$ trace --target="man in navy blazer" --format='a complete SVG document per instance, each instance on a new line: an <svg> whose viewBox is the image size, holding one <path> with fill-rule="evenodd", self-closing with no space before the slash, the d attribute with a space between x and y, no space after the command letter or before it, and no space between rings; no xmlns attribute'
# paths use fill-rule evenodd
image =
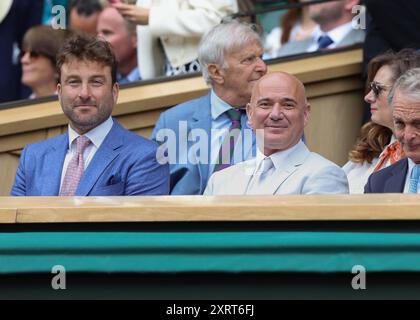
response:
<svg viewBox="0 0 420 320"><path fill-rule="evenodd" d="M22 154L11 194L17 196L101 196L144 195L163 195L169 193L169 169L167 164L161 164L156 156L157 144L141 137L123 128L110 116L117 101L119 88L116 78L116 60L108 43L88 36L76 35L68 40L59 53L57 61L60 82L57 87L60 103L64 113L69 119L68 133L63 135L27 146Z"/></svg>
<svg viewBox="0 0 420 320"><path fill-rule="evenodd" d="M152 134L152 139L162 144L162 152L170 164L171 195L203 194L208 180L217 167L219 154L224 136L231 126L232 122L228 115L228 110L236 110L240 115L240 124L243 140L238 139L234 146L234 154L227 165L243 161L254 156L255 150L255 138L249 128L244 108L250 99L253 86L267 71L265 64L262 60L263 48L260 36L250 25L232 21L217 26L207 33L200 42L199 49L199 59L203 75L206 81L211 87L210 93L205 96L178 105L161 114ZM247 138L244 132L247 127L250 134Z"/></svg>
<svg viewBox="0 0 420 320"><path fill-rule="evenodd" d="M407 71L397 80L388 97L393 110L394 127L395 135L400 142L407 158L403 159L392 165L386 168L373 173L369 178L365 188L365 193L420 193L419 177L420 175L420 68L416 68Z"/></svg>

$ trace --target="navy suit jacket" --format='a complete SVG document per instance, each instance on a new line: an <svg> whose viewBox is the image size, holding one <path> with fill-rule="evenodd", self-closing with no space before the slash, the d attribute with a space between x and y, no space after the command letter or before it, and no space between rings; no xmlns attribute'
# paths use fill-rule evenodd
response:
<svg viewBox="0 0 420 320"><path fill-rule="evenodd" d="M406 179L406 175L408 170L408 160L405 158L388 167L371 174L369 178L365 187L364 193L403 193Z"/></svg>
<svg viewBox="0 0 420 320"><path fill-rule="evenodd" d="M87 167L76 191L76 196L112 196L135 195L165 195L169 193L169 169L167 164L163 165L159 164L156 158L157 145L153 142L137 135L125 129L114 120L113 126ZM11 194L15 196L57 196L59 192L63 165L68 148L68 133L56 137L26 146L22 154Z"/></svg>
<svg viewBox="0 0 420 320"><path fill-rule="evenodd" d="M208 155L210 155L211 139L211 130L212 122L210 93L205 96L178 105L162 113L154 128L151 138L159 143L163 142L157 140L157 135L161 129L167 129L169 133L175 133L177 152L176 163L170 163L170 187L172 195L203 194L208 181L209 171L209 161L206 163L195 163L191 160L197 159L193 145L198 141L193 141L180 133L180 121L186 122L186 134L189 135L193 129L200 129L205 132L207 138L206 143ZM255 148L255 138L253 135L252 150L245 150L245 159ZM242 128L246 128L246 117L242 117L241 124Z"/></svg>

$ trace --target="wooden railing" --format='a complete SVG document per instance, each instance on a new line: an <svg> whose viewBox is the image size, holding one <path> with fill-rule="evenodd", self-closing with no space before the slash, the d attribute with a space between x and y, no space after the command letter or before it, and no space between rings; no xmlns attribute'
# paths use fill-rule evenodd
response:
<svg viewBox="0 0 420 320"><path fill-rule="evenodd" d="M0 223L7 224L50 223L150 222L212 222L219 221L223 222L234 221L331 221L420 220L420 199L415 195L390 194L382 195L306 195L280 196L174 196L120 197L0 197Z"/></svg>

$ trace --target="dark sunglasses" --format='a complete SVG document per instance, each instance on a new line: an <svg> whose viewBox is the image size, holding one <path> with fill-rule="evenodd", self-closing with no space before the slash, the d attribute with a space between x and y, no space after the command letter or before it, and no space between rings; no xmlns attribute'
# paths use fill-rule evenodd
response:
<svg viewBox="0 0 420 320"><path fill-rule="evenodd" d="M390 86L383 85L375 81L373 81L369 83L369 89L373 91L374 95L378 98L381 93L381 92L388 88Z"/></svg>
<svg viewBox="0 0 420 320"><path fill-rule="evenodd" d="M20 53L20 58L24 58L22 57L25 56L26 53L29 53L29 57L32 59L35 59L39 57L40 55L41 57L41 53L37 51L26 51L22 50Z"/></svg>

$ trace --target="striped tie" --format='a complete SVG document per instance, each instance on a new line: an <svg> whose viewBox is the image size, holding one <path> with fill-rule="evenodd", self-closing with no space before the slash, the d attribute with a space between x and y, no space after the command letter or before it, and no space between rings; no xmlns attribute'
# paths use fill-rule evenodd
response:
<svg viewBox="0 0 420 320"><path fill-rule="evenodd" d="M231 121L231 123L228 134L225 137L223 141L219 150L218 157L218 163L215 165L214 172L221 170L230 166L233 158L234 150L235 143L240 135L241 127L241 115L245 112L241 109L229 109L226 113Z"/></svg>
<svg viewBox="0 0 420 320"><path fill-rule="evenodd" d="M89 138L85 136L79 136L76 140L76 153L70 161L68 165L59 196L74 196L84 171L84 163L83 154L85 150L91 142Z"/></svg>
<svg viewBox="0 0 420 320"><path fill-rule="evenodd" d="M415 165L412 170L410 179L409 192L410 193L417 193L417 188L419 180L420 172L420 165Z"/></svg>

